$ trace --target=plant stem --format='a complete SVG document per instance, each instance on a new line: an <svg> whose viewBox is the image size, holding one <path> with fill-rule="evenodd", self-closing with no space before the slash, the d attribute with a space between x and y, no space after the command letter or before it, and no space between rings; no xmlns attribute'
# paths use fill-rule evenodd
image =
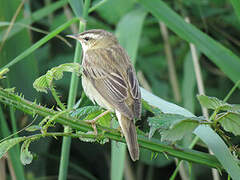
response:
<svg viewBox="0 0 240 180"><path fill-rule="evenodd" d="M168 65L168 69L169 73L170 81L173 91L174 98L177 103L179 103L181 101L181 97L179 88L178 81L177 77L176 70L173 58L171 46L169 40L168 31L166 26L163 22L159 22L162 35L164 42L164 48L167 60Z"/></svg>
<svg viewBox="0 0 240 180"><path fill-rule="evenodd" d="M57 105L62 109L60 110L64 110L62 111L66 110L65 106L64 105L60 100L54 87L52 86L50 87L51 91L51 92L54 98L57 103Z"/></svg>
<svg viewBox="0 0 240 180"><path fill-rule="evenodd" d="M61 180L66 180L67 178L68 166L69 160L69 156L71 141L71 137L64 137L63 140L61 154L60 167L59 171L59 175L58 179ZM68 109L71 109L74 105L76 98L78 83L78 78L76 74L77 73L72 73L70 87L68 101ZM81 59L81 48L79 43L77 42L74 58L74 63L80 63ZM83 13L83 17L85 20L88 14L88 10L90 5L90 0L85 0L84 5ZM79 32L83 32L85 29L85 23L84 23L80 21L79 28ZM72 129L68 126L65 126L64 128L64 132L70 132L71 130Z"/></svg>
<svg viewBox="0 0 240 180"><path fill-rule="evenodd" d="M222 169L222 165L219 162L215 157L215 156L204 153L198 151L190 150L186 150L178 148L165 145L165 144L153 142L155 140L149 140L148 138L141 136L138 137L140 147L151 150L151 151L160 153L163 152L171 156L175 157L195 163L199 163L202 164L219 169ZM0 88L0 102L5 103L3 104L9 105L24 112L28 114L33 115L37 114L44 117L49 116L53 116L59 113L59 112L47 108L26 100L16 95L5 90ZM68 126L78 131L85 132L92 131L92 127L88 124L73 117L69 117L65 115L60 115L62 116L57 117L54 121L63 125ZM121 142L125 142L124 138L122 137L118 130L111 128L104 127L100 126L97 126L97 131L101 134L103 138L109 138L109 139Z"/></svg>
<svg viewBox="0 0 240 180"><path fill-rule="evenodd" d="M237 81L233 87L229 92L225 98L224 98L223 102L225 102L229 99L232 94L240 84L240 80L238 81Z"/></svg>

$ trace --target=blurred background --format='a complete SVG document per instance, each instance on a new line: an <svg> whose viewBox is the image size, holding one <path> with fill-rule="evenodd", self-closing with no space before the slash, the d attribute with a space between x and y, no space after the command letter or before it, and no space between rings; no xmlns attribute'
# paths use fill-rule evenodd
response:
<svg viewBox="0 0 240 180"><path fill-rule="evenodd" d="M102 0L102 4L91 12L86 20L86 29L103 29L115 33L121 43L128 51L133 63L136 67L137 75L141 85L161 98L179 105L187 109L197 116L202 115L201 108L196 98L198 91L191 53L189 44L171 31L150 14L135 0ZM47 34L66 22L75 15L67 1L45 0L0 0L0 67L11 61L17 56ZM74 52L76 44L74 40L65 39L73 46L71 47L64 41L55 37L28 56L22 61L11 67L6 80L0 82L2 87L16 87L15 91L23 94L25 98L32 101L36 99L40 103L50 108L56 104L51 94L39 93L32 86L35 79L44 74L51 68L67 62L72 62L74 58ZM238 55L240 46L240 24L229 0L204 0L200 1L190 0L173 0L164 2L182 17L189 17L192 24ZM111 143L102 145L95 143L88 143L82 142L77 139L72 139L68 179L110 179L111 168ZM32 180L57 179L61 152L61 137L57 140L53 138L45 138L33 143L30 148L35 158L31 164L23 167L27 179ZM173 158L167 158L160 153L156 159L152 160L152 152L141 149L141 159L133 164L127 156L125 164L124 179L159 179L164 180L170 178L176 166ZM222 100L234 84L214 63L201 53L197 53L199 60L205 92L209 96L214 96ZM21 129L32 121L32 117L17 111L15 114L17 127L13 127L9 120L12 113L7 106L1 105L1 121L7 122L10 132L15 128ZM56 88L60 95L63 102L67 102L71 73L66 73L63 78L55 83ZM191 179L212 179L211 168L193 163ZM7 158L0 160L0 169L5 166L6 170L0 172L5 174L8 179L12 179L11 164L16 162ZM73 34L79 32L77 23L59 34L64 38L68 34ZM239 103L240 95L236 91L229 99L229 103ZM143 121L137 123L142 130L148 131L147 123ZM10 24L13 20L19 24L12 25L11 33L5 36ZM51 130L56 131L63 131L62 125L57 125ZM82 92L81 83L80 82L77 98L81 98ZM127 36L132 43L127 44L122 37ZM85 97L83 105L91 105L90 101ZM237 145L240 139L235 137L232 142ZM99 0L92 0L91 6L100 2ZM184 175L177 175L176 179L184 179ZM0 131L1 138L5 136L2 130ZM197 146L197 150L208 151ZM224 172L220 179L226 179ZM183 141L189 142L188 136ZM138 44L136 48L133 43ZM27 133L20 133L21 136Z"/></svg>

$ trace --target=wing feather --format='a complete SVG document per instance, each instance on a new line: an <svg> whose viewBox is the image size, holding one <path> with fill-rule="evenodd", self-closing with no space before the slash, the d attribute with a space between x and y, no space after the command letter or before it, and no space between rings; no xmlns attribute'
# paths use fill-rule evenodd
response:
<svg viewBox="0 0 240 180"><path fill-rule="evenodd" d="M105 100L113 106L117 110L124 115L131 119L135 117L139 118L141 113L141 96L139 87L134 70L127 56L121 56L123 49L119 49L105 50L104 49L98 50L94 51L96 52L91 51L87 51L84 58L83 63L84 74L92 83L95 88ZM111 63L111 60L115 62L115 63ZM94 55L90 54L94 52ZM103 63L104 60L107 63ZM116 63L117 68L114 65ZM106 55L108 52L109 56ZM115 53L112 52L115 51ZM131 102L129 103L125 102Z"/></svg>

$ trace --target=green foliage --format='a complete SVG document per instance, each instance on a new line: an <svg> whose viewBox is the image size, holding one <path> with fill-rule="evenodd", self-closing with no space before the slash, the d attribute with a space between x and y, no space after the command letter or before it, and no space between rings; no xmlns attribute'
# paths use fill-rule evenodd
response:
<svg viewBox="0 0 240 180"><path fill-rule="evenodd" d="M150 127L150 131L149 136L152 137L156 130L160 130L159 131L161 135L161 141L170 141L174 142L181 139L186 135L192 133L201 122L204 119L193 117L191 118L176 114L161 114L147 119Z"/></svg>
<svg viewBox="0 0 240 180"><path fill-rule="evenodd" d="M67 34L72 34L77 31L81 32L86 29L101 28L115 33L120 43L127 51L132 62L135 66L140 84L148 89L151 93L142 88L142 114L141 121L136 122L141 155L139 161L131 167L135 179L155 179L159 178L155 168L169 167L174 168L172 157L202 164L219 169L225 178L226 173L233 179L239 179L240 175L239 162L239 148L235 145L239 144L240 126L240 98L239 93L234 93L240 83L239 42L240 21L238 0L198 1L180 1L138 0L92 0L91 5L89 0L66 0L54 1L50 0L29 2L24 0L24 6L17 12L20 2L16 0L9 1L3 0L0 7L0 57L1 61L0 76L1 83L0 94L0 101L4 106L0 106L0 158L9 151L6 162L11 162L15 175L20 179L24 179L26 174L28 179L46 178L54 172L59 172L58 178L64 180L73 175L82 179L108 179L122 179L125 169L129 165L126 159L126 149L123 138L117 129L118 125L114 113L108 113L97 122L98 135L94 134L91 125L83 121L94 119L105 110L92 104L82 91L82 87L78 82L81 71L80 63L82 54L80 43L76 44L74 59L74 63L68 62L73 60L73 50L64 45L69 43L63 37ZM174 95L172 91L169 67L166 54L166 43L161 35L159 24L161 20L172 32L168 33L168 42L171 47L177 75L178 82L182 88L182 101L177 104L169 103L174 101ZM192 62L192 55L188 42L194 43L199 52L198 56L206 93L211 96L199 95L196 99L197 89L196 70ZM191 173L204 178L209 178L208 171L200 167L189 165ZM209 109L212 114L209 119L194 116L201 114L200 105ZM208 147L215 155L188 150L196 144L202 149ZM33 154L39 154L40 158L24 170L20 160L24 165L32 163ZM72 145L74 152L69 159L71 138L77 138ZM60 137L64 137L61 157L59 148ZM105 143L112 139L111 154L107 145L98 146ZM220 100L233 85L237 81L224 100ZM185 17L191 17L191 25L185 22ZM111 166L101 158L111 159ZM45 36L38 32L52 31ZM177 177L177 168L170 179ZM161 177L168 178L168 173L161 173ZM59 171L57 166L51 166L61 161ZM34 80L34 88L38 91L46 93L38 93L31 87ZM95 142L90 145L78 141ZM61 132L60 126L65 126L65 132ZM51 92L53 98L49 98L47 92ZM174 143L174 147L167 145L168 142ZM106 171L106 167L111 167L111 171ZM67 89L71 77L71 81L69 90ZM79 103L74 103L80 97ZM34 118L33 122L24 128ZM8 178L13 178L9 172ZM43 75L37 79L39 73ZM165 100L158 98L163 96ZM21 150L19 144L22 143Z"/></svg>
<svg viewBox="0 0 240 180"><path fill-rule="evenodd" d="M23 137L16 137L18 138L14 138L2 141L0 144L0 158L2 158L3 154L4 156L7 151L8 153L8 150L17 144L19 144L21 142L25 140L25 138Z"/></svg>
<svg viewBox="0 0 240 180"><path fill-rule="evenodd" d="M225 113L221 113L217 118L217 119L220 123L223 128L227 131L232 133L237 136L238 135L240 135L240 113L232 112L227 112Z"/></svg>

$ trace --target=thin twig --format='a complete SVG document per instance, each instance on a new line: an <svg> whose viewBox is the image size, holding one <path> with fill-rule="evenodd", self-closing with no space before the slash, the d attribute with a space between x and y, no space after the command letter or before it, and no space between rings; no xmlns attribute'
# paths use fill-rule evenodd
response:
<svg viewBox="0 0 240 180"><path fill-rule="evenodd" d="M0 171L1 177L0 175L0 180L6 180L6 160L4 157L0 159Z"/></svg>
<svg viewBox="0 0 240 180"><path fill-rule="evenodd" d="M145 88L143 89L149 90L147 91L152 92L151 88L149 84L143 74L142 71L138 71L137 73L137 77L141 86Z"/></svg>
<svg viewBox="0 0 240 180"><path fill-rule="evenodd" d="M198 58L196 48L194 44L190 43L190 47L192 55L194 67L198 88L199 94L205 95L204 84L202 78L201 69L200 67ZM219 174L217 170L212 168L212 172L213 178L215 180L220 180L220 178ZM207 108L202 107L202 111L204 116L208 121L209 117L209 116ZM187 17L186 16L185 21L188 23L190 23L190 19ZM212 154L214 153L209 149L209 153Z"/></svg>

